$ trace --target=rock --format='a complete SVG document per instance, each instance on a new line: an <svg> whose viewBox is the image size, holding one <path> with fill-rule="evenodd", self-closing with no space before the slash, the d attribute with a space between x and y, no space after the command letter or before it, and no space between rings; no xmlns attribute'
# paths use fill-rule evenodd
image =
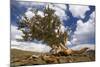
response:
<svg viewBox="0 0 100 67"><path fill-rule="evenodd" d="M47 64L51 64L66 63L80 62L84 62L95 61L95 50L88 50L83 53L78 54L74 53L76 54L70 54L70 51L72 50L68 50L69 53L68 53L65 51L60 52L56 54L44 53L31 53L27 52L27 53L24 51L25 54L23 54L23 51L20 51L20 54L18 51L16 55L16 51L14 51L13 55L12 53L11 61L11 65L12 67L16 66L20 66L35 65Z"/></svg>
<svg viewBox="0 0 100 67"><path fill-rule="evenodd" d="M27 59L35 59L40 57L37 55L33 55Z"/></svg>
<svg viewBox="0 0 100 67"><path fill-rule="evenodd" d="M60 58L52 55L48 56L49 55L45 55L41 58L45 61L46 61L47 64L56 63L58 63L58 58Z"/></svg>

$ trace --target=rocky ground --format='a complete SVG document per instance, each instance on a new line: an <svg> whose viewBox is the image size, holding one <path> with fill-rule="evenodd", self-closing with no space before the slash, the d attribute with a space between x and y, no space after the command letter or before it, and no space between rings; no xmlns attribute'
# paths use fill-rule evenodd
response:
<svg viewBox="0 0 100 67"><path fill-rule="evenodd" d="M60 63L58 64L63 63L67 63L82 62L86 62L95 61L95 51L93 50L89 50L83 53L84 54L80 54L66 55L53 55L49 53L41 53L26 51L24 51L16 49L11 49L11 67L22 66L35 65L39 65L43 64L41 65L46 64L56 64Z"/></svg>

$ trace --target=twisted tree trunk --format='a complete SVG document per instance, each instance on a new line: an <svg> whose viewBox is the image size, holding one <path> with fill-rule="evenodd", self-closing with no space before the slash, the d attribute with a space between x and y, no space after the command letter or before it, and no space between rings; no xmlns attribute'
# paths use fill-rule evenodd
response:
<svg viewBox="0 0 100 67"><path fill-rule="evenodd" d="M52 48L50 52L50 53L55 54L59 53L60 52L68 49L68 48L64 46L64 45L60 43L59 45L52 45L51 49Z"/></svg>
<svg viewBox="0 0 100 67"><path fill-rule="evenodd" d="M65 46L61 44L58 46L53 46L52 50L50 52L51 54L55 54L68 55L76 54L80 54L84 53L87 49L90 49L86 47L79 50L73 50L70 48L65 47Z"/></svg>

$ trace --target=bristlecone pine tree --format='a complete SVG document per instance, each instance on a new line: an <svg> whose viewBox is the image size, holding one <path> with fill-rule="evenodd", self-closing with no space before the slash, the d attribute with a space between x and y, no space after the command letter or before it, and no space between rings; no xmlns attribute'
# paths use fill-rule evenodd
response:
<svg viewBox="0 0 100 67"><path fill-rule="evenodd" d="M61 26L61 22L59 17L56 15L54 10L50 8L49 9L49 5L48 7L44 8L43 13L44 13L44 17L42 17L36 13L38 13L38 10L37 10L33 13L35 13L35 17L34 15L30 20L27 16L24 15L24 17L23 15L24 19L22 19L19 21L18 22L18 29L22 31L24 35L22 36L25 41L30 41L35 39L39 41L40 40L41 40L45 43L46 43L52 48L50 52L53 53L51 52L55 53L59 53L57 52L67 49L65 46L65 44L67 40L68 36L67 38L67 32L65 31L66 32L61 32L60 30ZM55 31L56 29L56 33Z"/></svg>

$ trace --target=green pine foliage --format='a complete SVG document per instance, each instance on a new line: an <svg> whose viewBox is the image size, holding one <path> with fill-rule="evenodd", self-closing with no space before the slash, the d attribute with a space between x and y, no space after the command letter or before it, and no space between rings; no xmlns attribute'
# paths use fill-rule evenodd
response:
<svg viewBox="0 0 100 67"><path fill-rule="evenodd" d="M61 33L59 30L61 23L60 19L57 15L53 14L56 12L54 10L49 8L49 5L46 9L45 7L43 13L44 13L44 17L42 17L36 13L39 11L37 10L33 13L35 13L35 17L34 15L31 19L29 19L24 15L23 17L25 18L21 20L18 22L18 29L22 31L24 35L22 36L25 41L37 39L38 40L44 40L42 41L46 43L50 46L55 45L59 45L61 42L64 46L65 44L65 42L67 38L67 32ZM56 31L55 33L55 29L58 29L57 33ZM59 37L57 37L58 34Z"/></svg>

